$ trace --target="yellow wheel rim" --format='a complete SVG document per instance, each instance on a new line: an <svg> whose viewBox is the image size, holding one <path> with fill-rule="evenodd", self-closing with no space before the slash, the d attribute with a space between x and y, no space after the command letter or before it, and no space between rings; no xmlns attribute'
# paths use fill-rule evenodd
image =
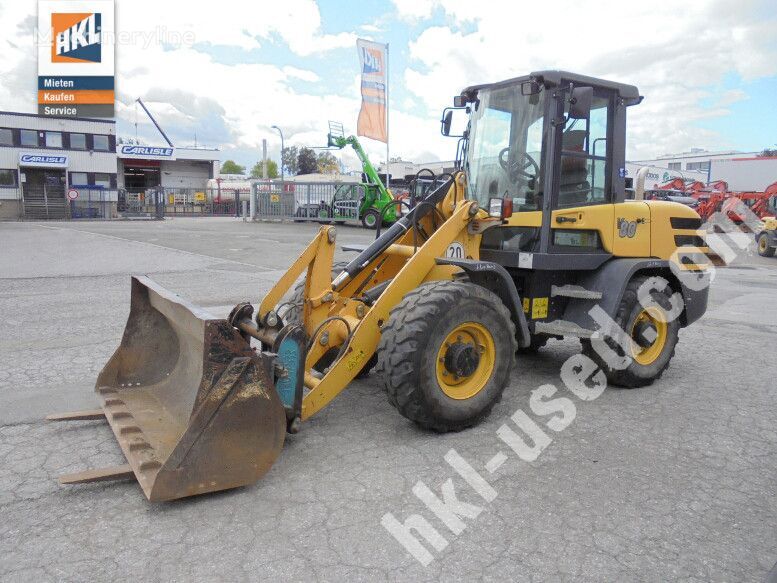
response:
<svg viewBox="0 0 777 583"><path fill-rule="evenodd" d="M488 382L494 370L496 361L494 339L490 332L482 325L474 322L466 322L455 327L446 337L439 348L437 356L436 375L439 386L448 397L459 400L471 398L482 390Z"/></svg>
<svg viewBox="0 0 777 583"><path fill-rule="evenodd" d="M642 310L635 320L631 330L632 346L632 356L635 361L642 365L649 365L656 361L663 351L667 341L668 333L668 324L665 312L660 308L656 306L650 306ZM637 341L645 342L640 336L640 331L645 329L646 326L652 328L655 332L655 339L648 346L641 346Z"/></svg>
<svg viewBox="0 0 777 583"><path fill-rule="evenodd" d="M767 237L765 236L761 236L758 241L759 249L762 253L766 251L768 246L767 243Z"/></svg>

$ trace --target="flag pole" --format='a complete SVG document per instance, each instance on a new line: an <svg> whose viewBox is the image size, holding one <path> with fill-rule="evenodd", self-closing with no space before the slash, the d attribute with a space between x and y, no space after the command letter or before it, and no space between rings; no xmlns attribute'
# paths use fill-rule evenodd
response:
<svg viewBox="0 0 777 583"><path fill-rule="evenodd" d="M386 43L386 85L385 89L386 99L386 189L388 190L390 186L389 155L389 81L389 43Z"/></svg>

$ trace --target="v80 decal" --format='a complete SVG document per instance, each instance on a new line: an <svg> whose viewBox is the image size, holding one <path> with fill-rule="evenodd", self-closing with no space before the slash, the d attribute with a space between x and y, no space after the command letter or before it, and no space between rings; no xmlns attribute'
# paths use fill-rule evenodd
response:
<svg viewBox="0 0 777 583"><path fill-rule="evenodd" d="M638 221L629 221L624 218L619 218L617 222L618 230L618 236L622 238L633 238L636 234Z"/></svg>

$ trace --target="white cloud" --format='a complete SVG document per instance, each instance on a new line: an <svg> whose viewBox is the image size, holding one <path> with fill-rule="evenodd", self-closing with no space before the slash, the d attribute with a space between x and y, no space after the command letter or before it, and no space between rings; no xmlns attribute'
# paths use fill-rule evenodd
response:
<svg viewBox="0 0 777 583"><path fill-rule="evenodd" d="M284 0L280 2L242 2L235 0L222 1L215 4L208 2L188 2L182 10L182 2L151 0L134 0L130 2L117 1L117 20L122 30L130 32L137 31L141 36L152 32L162 39L185 34L196 43L235 46L247 49L259 48L263 41L274 41L276 37L286 43L291 51L300 56L307 56L337 48L352 46L356 37L353 33L326 34L321 31L321 18L317 3L313 0ZM149 14L153 14L153 23L161 23L154 25L149 20Z"/></svg>
<svg viewBox="0 0 777 583"><path fill-rule="evenodd" d="M712 108L705 109L702 102L710 97L706 88L721 84L726 76L735 73L748 80L777 74L777 17L764 19L763 14L775 14L768 1L747 0L735 3L718 0L688 0L680 4L673 1L641 2L558 0L554 2L515 3L481 0L476 8L463 6L461 0L437 0L419 3L406 0L394 1L400 17L413 18L429 17L436 6L443 10L451 26L429 26L409 46L412 64L405 72L406 86L425 102L430 114L449 104L452 96L469 84L500 80L542 69L565 69L635 84L646 97L644 104L630 109L629 155L641 157L674 149L686 149L692 145L720 147L726 139L693 126L692 121L727 114L726 106L747 96L732 93L723 96ZM474 24L462 26L466 20Z"/></svg>
<svg viewBox="0 0 777 583"><path fill-rule="evenodd" d="M412 65L406 71L392 70L394 86L403 81L411 96L400 99L399 92L392 93L391 154L422 161L453 158L457 142L439 136L438 114L466 84L498 80L544 68L563 68L637 84L647 99L629 112L629 153L633 158L696 147L727 148L723 137L692 124L709 116L726 115L730 104L747 97L741 90L713 91L733 71L747 80L777 74L777 20L757 16L772 13L767 5L745 0L734 4L692 0L682 3L626 3L607 0L588 5L571 0L548 3L511 3L482 0L476 6L459 0L395 0L395 18L422 20L444 11L446 26L430 26L407 46ZM359 81L355 65L338 70L340 86L348 87L348 97L307 93L306 84L320 82L320 60L314 57L331 48L355 46L355 33L330 34L322 29L320 11L313 0L253 3L221 2L217 5L189 1L181 11L181 1L117 0L117 29L133 35L133 42L117 47L117 117L132 128L136 120L134 99L142 96L167 132L188 144L197 132L198 142L239 151L258 151L264 137L276 156L279 139L271 124L283 128L287 145L325 145L328 119L343 121L348 132L354 132L359 106ZM0 109L34 111L36 68L32 33L36 8L34 0L0 0L0 36L3 40L3 57L0 61ZM305 65L247 63L228 65L197 49L200 43L261 50L280 43L296 54L311 57ZM376 163L386 158L384 144L364 139L365 150ZM139 134L158 141L154 128L141 112L137 117ZM349 151L339 154L352 166L357 160ZM382 18L380 27L404 26ZM373 23L359 27L368 33Z"/></svg>

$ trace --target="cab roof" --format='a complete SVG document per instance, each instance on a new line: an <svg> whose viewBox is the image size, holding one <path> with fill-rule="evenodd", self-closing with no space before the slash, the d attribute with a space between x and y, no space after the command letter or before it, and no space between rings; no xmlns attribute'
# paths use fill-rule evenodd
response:
<svg viewBox="0 0 777 583"><path fill-rule="evenodd" d="M534 81L542 84L547 88L559 86L570 82L576 85L598 87L615 92L629 105L638 104L642 99L636 86L616 82L559 70L545 70L533 72L528 75L523 76L488 84L473 85L464 89L460 94L472 102L480 89L488 89L515 84L526 81Z"/></svg>

